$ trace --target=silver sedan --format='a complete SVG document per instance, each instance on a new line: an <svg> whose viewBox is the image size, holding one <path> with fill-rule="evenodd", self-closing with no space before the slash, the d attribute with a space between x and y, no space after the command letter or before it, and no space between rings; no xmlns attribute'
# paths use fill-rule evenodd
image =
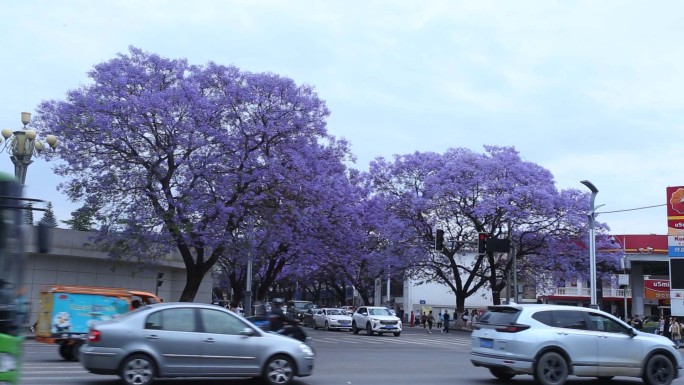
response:
<svg viewBox="0 0 684 385"><path fill-rule="evenodd" d="M193 377L261 377L268 385L287 385L297 376L304 377L312 374L314 363L314 353L309 346L291 338L263 331L244 318L219 306L195 303L162 303L142 307L115 320L97 324L92 327L82 351L82 365L89 371L96 374L118 374L126 385L148 385L156 378Z"/></svg>

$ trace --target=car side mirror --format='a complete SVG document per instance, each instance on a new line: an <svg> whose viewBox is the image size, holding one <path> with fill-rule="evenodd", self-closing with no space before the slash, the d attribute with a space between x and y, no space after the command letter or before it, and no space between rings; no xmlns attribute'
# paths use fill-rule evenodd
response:
<svg viewBox="0 0 684 385"><path fill-rule="evenodd" d="M240 332L239 331L239 335L250 337L255 335L255 331L251 328L247 327Z"/></svg>
<svg viewBox="0 0 684 385"><path fill-rule="evenodd" d="M364 316L367 316L369 314L366 312L361 312L360 314Z"/></svg>

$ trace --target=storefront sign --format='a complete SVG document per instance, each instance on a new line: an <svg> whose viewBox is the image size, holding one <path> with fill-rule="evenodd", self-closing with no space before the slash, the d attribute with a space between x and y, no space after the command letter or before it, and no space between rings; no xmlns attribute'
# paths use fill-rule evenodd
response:
<svg viewBox="0 0 684 385"><path fill-rule="evenodd" d="M644 279L644 299L670 299L670 281L666 280Z"/></svg>
<svg viewBox="0 0 684 385"><path fill-rule="evenodd" d="M668 238L668 251L669 256L674 257L684 257L684 235L678 235L674 236L670 235Z"/></svg>

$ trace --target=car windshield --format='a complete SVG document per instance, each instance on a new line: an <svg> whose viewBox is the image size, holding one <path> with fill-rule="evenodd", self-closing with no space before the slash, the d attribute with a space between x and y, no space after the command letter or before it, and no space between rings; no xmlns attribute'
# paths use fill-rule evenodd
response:
<svg viewBox="0 0 684 385"><path fill-rule="evenodd" d="M346 313L344 310L338 309L330 309L326 311L327 315L346 315Z"/></svg>
<svg viewBox="0 0 684 385"><path fill-rule="evenodd" d="M384 308L379 308L377 309L369 309L369 313L370 315L383 316L390 316L392 315L388 309Z"/></svg>
<svg viewBox="0 0 684 385"><path fill-rule="evenodd" d="M298 310L306 310L312 308L313 308L313 304L309 302L305 302L299 303L300 302L295 302L294 304L293 302L293 307Z"/></svg>

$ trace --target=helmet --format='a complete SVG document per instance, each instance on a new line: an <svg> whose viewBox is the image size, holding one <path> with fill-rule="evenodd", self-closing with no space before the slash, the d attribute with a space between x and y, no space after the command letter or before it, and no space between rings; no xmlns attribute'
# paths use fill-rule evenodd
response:
<svg viewBox="0 0 684 385"><path fill-rule="evenodd" d="M281 298L275 298L272 300L272 304L276 306L281 306L286 302Z"/></svg>

